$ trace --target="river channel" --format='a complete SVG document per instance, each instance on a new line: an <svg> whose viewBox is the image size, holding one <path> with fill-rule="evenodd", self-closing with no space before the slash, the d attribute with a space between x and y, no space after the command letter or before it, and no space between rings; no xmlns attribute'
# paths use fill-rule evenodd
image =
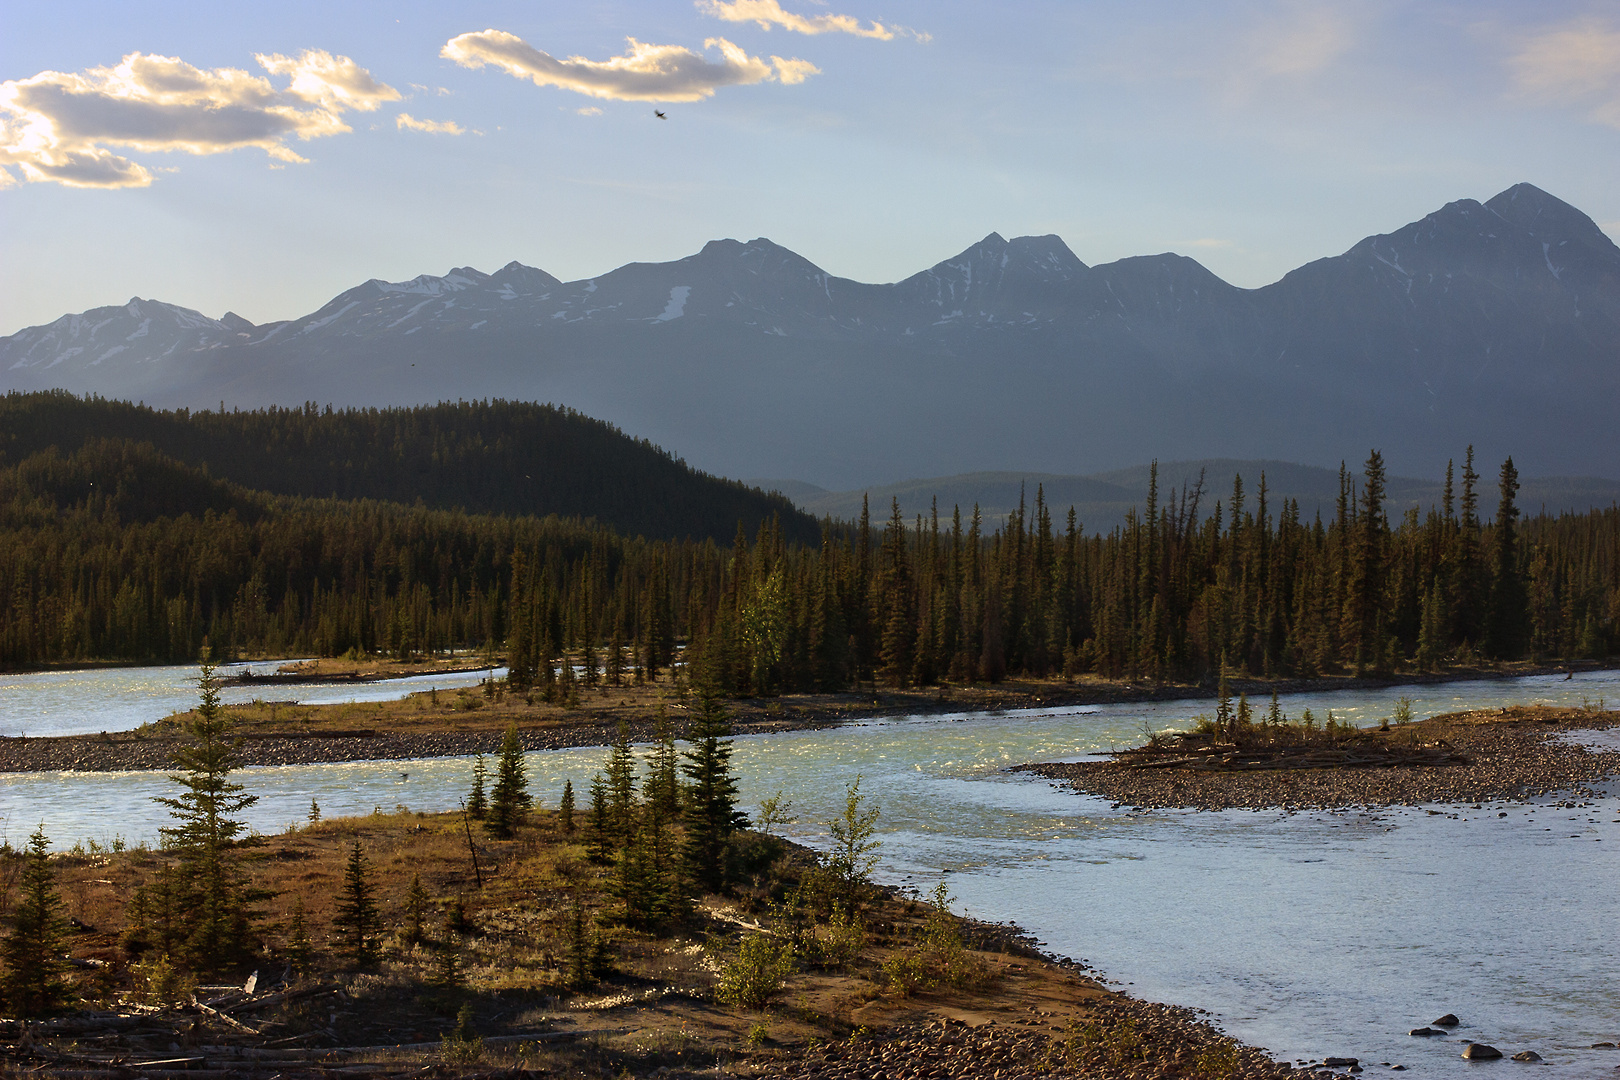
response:
<svg viewBox="0 0 1620 1080"><path fill-rule="evenodd" d="M1415 1076L1454 1076L1479 1066L1461 1060L1459 1037L1488 1042L1509 1053L1532 1048L1549 1061L1538 1076L1613 1076L1620 1052L1590 1047L1620 1037L1620 784L1587 805L1563 808L1550 801L1331 813L1131 811L1005 769L1026 761L1072 760L1141 741L1144 730L1184 729L1210 703L1186 701L870 720L835 729L740 737L734 758L745 808L781 789L801 819L786 832L818 846L854 777L881 812L882 879L928 892L944 873L959 908L986 919L1016 921L1055 953L1083 960L1136 996L1209 1009L1230 1034L1291 1060L1355 1056L1372 1072L1388 1061ZM242 779L260 798L249 817L266 834L301 822L313 797L328 816L395 808L437 810L452 807L471 781L467 758L244 769ZM56 848L81 840L152 842L165 818L151 799L169 786L161 772L0 774L0 824L14 845L42 821ZM1367 725L1391 714L1399 697L1411 698L1415 716L1518 703L1620 706L1620 672L1289 696L1282 707ZM603 758L598 748L528 754L532 793L553 806L566 778L582 791ZM1465 1021L1453 1037L1425 1040L1405 1034L1449 1011ZM76 711L94 717L100 702L79 698ZM8 679L13 694L36 675Z"/></svg>

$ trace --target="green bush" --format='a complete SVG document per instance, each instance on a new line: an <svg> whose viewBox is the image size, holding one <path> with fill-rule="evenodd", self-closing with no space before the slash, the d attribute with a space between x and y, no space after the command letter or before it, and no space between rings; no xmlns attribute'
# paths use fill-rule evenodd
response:
<svg viewBox="0 0 1620 1080"><path fill-rule="evenodd" d="M782 989L786 980L795 970L796 958L793 946L766 935L756 935L743 940L735 958L726 964L722 971L716 993L719 1000L746 1009L763 1009Z"/></svg>

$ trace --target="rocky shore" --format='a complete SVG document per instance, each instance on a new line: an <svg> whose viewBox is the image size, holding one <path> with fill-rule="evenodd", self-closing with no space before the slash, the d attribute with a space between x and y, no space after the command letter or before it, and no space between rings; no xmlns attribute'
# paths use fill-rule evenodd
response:
<svg viewBox="0 0 1620 1080"><path fill-rule="evenodd" d="M1054 1023L1056 1015L1039 1009L1020 1019L974 1025L951 1017L892 1030L883 1038L813 1049L798 1058L757 1066L749 1072L763 1080L969 1080L1059 1080L1084 1077L1111 1080L1134 1080L1138 1078L1220 1076L1240 1080L1322 1080L1342 1074L1271 1061L1262 1051L1228 1039L1189 1009L1111 995L1094 1002L1085 1022Z"/></svg>
<svg viewBox="0 0 1620 1080"><path fill-rule="evenodd" d="M1448 745L1464 763L1431 766L1345 767L1259 771L1214 771L1185 768L1138 769L1113 761L1021 765L1016 770L1068 783L1077 791L1123 805L1146 808L1241 809L1330 809L1532 798L1567 792L1580 799L1592 796L1592 785L1607 776L1620 775L1620 751L1592 749L1556 738L1569 731L1610 729L1620 723L1620 713L1523 706L1447 714L1394 730L1394 737Z"/></svg>

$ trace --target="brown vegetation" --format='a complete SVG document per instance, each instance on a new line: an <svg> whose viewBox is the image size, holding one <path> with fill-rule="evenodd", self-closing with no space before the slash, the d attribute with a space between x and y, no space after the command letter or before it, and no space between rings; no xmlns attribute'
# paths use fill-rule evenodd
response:
<svg viewBox="0 0 1620 1080"><path fill-rule="evenodd" d="M133 1075L327 1075L338 1066L346 1076L531 1074L575 1076L696 1074L721 1063L738 1075L801 1076L843 1059L843 1075L872 1075L863 1063L916 1055L919 1069L952 1062L951 1075L1108 1075L1201 1076L1198 1064L1241 1055L1256 1075L1282 1075L1255 1053L1230 1045L1189 1014L1130 1001L1038 956L1013 931L966 922L905 897L870 889L853 919L825 899L826 877L807 852L753 833L742 838L746 880L732 895L703 897L669 937L624 926L606 867L592 863L580 838L561 833L555 815L537 811L510 841L494 841L456 816L400 813L321 822L260 841L244 850L254 883L272 894L263 911L264 950L253 991L197 984L156 957L131 958L122 939L129 895L172 857L147 850L54 857L51 862L73 926L74 987L86 1009L54 1020L0 1024L5 1056L13 1066L87 1077L131 1074L130 1063L169 1062L133 1070ZM383 926L381 958L367 970L348 965L335 927L350 855L357 840L365 853ZM793 957L786 980L753 1009L724 1004L720 992L755 942ZM572 971L574 905L581 910L594 970L580 986ZM418 879L429 899L423 940L411 941L410 891ZM299 972L298 923L301 919L313 960ZM919 1045L916 1033L942 1021L944 1036Z"/></svg>

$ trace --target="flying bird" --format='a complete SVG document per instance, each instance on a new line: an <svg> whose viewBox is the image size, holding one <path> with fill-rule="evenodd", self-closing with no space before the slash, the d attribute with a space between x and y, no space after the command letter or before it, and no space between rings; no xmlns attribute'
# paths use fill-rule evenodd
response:
<svg viewBox="0 0 1620 1080"><path fill-rule="evenodd" d="M659 119L667 119L666 115L663 111L655 109L655 117Z"/></svg>

